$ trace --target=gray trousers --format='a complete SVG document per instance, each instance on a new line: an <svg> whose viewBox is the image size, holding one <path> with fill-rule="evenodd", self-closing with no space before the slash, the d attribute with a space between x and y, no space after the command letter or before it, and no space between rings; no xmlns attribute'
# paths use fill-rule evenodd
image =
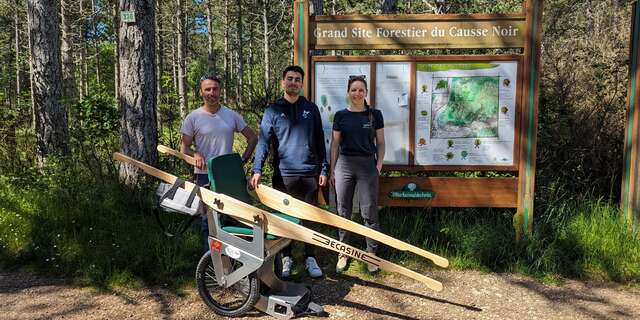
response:
<svg viewBox="0 0 640 320"><path fill-rule="evenodd" d="M366 227L380 231L378 212L379 175L376 166L376 162L373 156L368 157L339 155L334 173L335 179L337 211L340 216L351 220L354 194L357 185L358 194L357 195L360 206L360 213ZM378 242L372 239L366 238L367 252L376 253L378 246ZM344 230L339 230L338 235L341 242L349 243L350 233Z"/></svg>

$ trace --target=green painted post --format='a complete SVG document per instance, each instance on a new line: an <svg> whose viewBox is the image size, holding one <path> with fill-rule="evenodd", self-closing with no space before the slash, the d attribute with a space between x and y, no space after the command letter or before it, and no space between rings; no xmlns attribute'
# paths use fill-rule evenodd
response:
<svg viewBox="0 0 640 320"><path fill-rule="evenodd" d="M514 218L514 227L516 231L516 238L521 239L523 234L531 234L533 226L535 169L538 107L540 60L541 36L543 5L543 0L529 0L524 4L527 15L527 36L524 53L525 57L525 97L523 111L527 114L520 130L525 130L521 135L518 195L518 210Z"/></svg>
<svg viewBox="0 0 640 320"><path fill-rule="evenodd" d="M305 77L304 86L301 95L305 95L306 92L309 92L309 85L310 81L309 76L309 59L308 55L309 51L308 27L309 23L309 3L305 0L297 0L293 2L294 26L294 64L299 65L305 72Z"/></svg>
<svg viewBox="0 0 640 320"><path fill-rule="evenodd" d="M639 181L638 170L639 165L638 161L639 157L638 134L639 127L638 94L637 96L638 89L639 61L640 57L638 47L638 42L640 38L640 7L637 2L633 2L633 15L630 45L631 45L629 77L627 121L625 135L624 151L623 178L621 207L624 218L630 229L637 229L638 222L640 219L638 192Z"/></svg>

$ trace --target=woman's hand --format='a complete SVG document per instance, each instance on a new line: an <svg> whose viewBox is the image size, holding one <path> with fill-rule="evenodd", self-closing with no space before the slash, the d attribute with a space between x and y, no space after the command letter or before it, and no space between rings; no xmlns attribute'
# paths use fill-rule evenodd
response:
<svg viewBox="0 0 640 320"><path fill-rule="evenodd" d="M378 172L379 175L381 172L383 163L382 165L382 163L378 163L376 164L376 168Z"/></svg>

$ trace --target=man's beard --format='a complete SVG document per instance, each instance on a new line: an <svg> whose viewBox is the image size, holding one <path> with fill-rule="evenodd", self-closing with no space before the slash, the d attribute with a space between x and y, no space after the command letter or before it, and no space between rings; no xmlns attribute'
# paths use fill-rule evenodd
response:
<svg viewBox="0 0 640 320"><path fill-rule="evenodd" d="M219 98L207 97L209 98L205 97L204 99L206 103L211 105L215 105L219 103Z"/></svg>
<svg viewBox="0 0 640 320"><path fill-rule="evenodd" d="M301 90L297 88L288 88L284 91L289 95L291 96L295 96L299 95L299 94Z"/></svg>

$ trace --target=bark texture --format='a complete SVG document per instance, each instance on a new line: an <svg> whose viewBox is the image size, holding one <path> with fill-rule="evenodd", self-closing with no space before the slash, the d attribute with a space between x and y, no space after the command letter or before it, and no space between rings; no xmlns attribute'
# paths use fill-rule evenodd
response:
<svg viewBox="0 0 640 320"><path fill-rule="evenodd" d="M136 22L130 23L120 22L119 35L120 71L120 85L119 105L121 113L121 145L123 153L146 163L153 165L157 164L157 153L156 148L158 140L157 135L156 112L155 37L155 0L120 0L120 11L135 11ZM121 178L128 183L137 182L138 170L133 167L123 165L120 169Z"/></svg>
<svg viewBox="0 0 640 320"><path fill-rule="evenodd" d="M69 6L70 4L68 0L61 0L60 3L61 30L62 34L61 51L63 82L63 96L67 102L74 103L77 99L77 93L75 83L75 69L73 47L73 37L71 30L69 15Z"/></svg>
<svg viewBox="0 0 640 320"><path fill-rule="evenodd" d="M32 108L34 119L36 138L36 154L41 166L48 156L57 153L66 153L68 149L67 141L68 133L66 110L61 102L62 94L62 74L60 44L60 21L57 7L54 1L42 0L29 0L27 9L29 30L30 57L32 97Z"/></svg>
<svg viewBox="0 0 640 320"><path fill-rule="evenodd" d="M178 92L181 116L184 118L188 112L188 102L186 84L186 51L185 16L182 0L177 0L176 24L177 26L177 46L178 80Z"/></svg>

